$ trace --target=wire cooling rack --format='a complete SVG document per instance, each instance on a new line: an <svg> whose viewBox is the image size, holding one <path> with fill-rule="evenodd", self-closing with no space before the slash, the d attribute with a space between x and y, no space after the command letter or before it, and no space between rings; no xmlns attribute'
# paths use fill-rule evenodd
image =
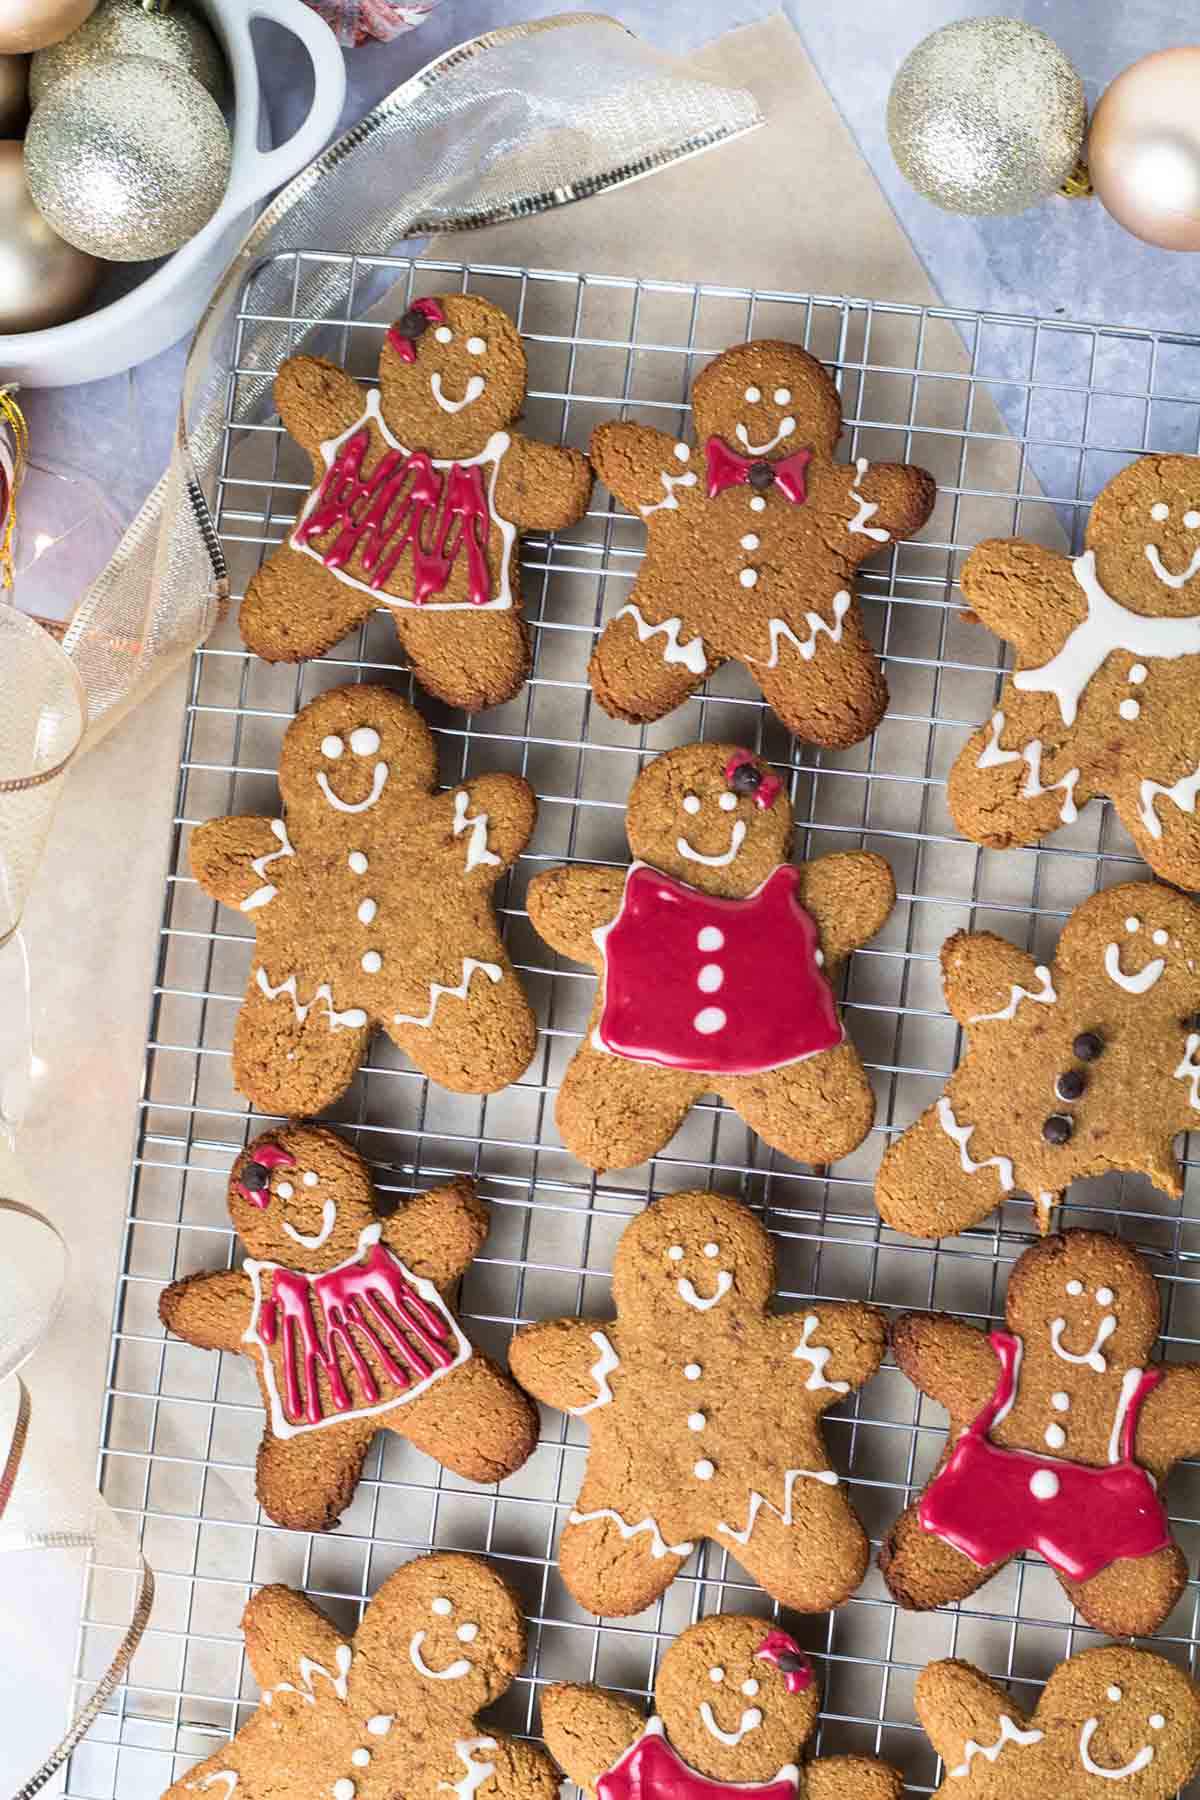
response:
<svg viewBox="0 0 1200 1800"><path fill-rule="evenodd" d="M945 770L997 695L1003 647L964 614L954 581L963 553L983 535L1014 532L1078 549L1090 499L1116 470L1142 451L1200 447L1200 339L1076 323L494 267L289 253L254 270L244 292L220 476L218 522L236 593L289 528L307 488L307 463L271 414L267 383L283 354L316 347L370 381L387 321L419 294L460 288L490 296L516 317L529 351L528 432L584 448L594 423L620 413L683 432L692 380L709 356L750 335L802 341L835 372L846 409L843 454L920 462L939 480L939 506L919 541L885 550L861 574L866 614L892 686L889 715L868 743L836 754L792 742L732 666L670 719L641 732L611 721L592 703L584 672L597 628L625 599L645 535L599 488L587 519L568 533L525 540L522 571L536 663L521 696L472 720L416 697L437 733L445 784L493 767L525 774L540 797L537 835L498 895L508 943L542 1025L537 1056L520 1083L487 1100L431 1090L382 1037L332 1118L374 1163L382 1190L404 1196L455 1170L475 1176L493 1211L490 1242L464 1283L459 1309L479 1344L502 1356L515 1323L566 1313L606 1314L614 1242L652 1192L710 1185L760 1210L778 1245L780 1302L864 1297L886 1308L946 1307L981 1323L999 1317L1009 1266L1031 1238L1030 1207L1013 1200L985 1227L931 1248L882 1229L872 1204L872 1179L885 1143L935 1095L956 1058L956 1028L943 1011L936 950L954 927L995 928L1048 958L1065 913L1095 887L1144 872L1114 815L1095 806L1041 849L986 853L958 838L945 811ZM575 1606L556 1572L556 1538L578 1487L586 1438L579 1422L548 1413L533 1460L497 1490L475 1489L382 1432L339 1530L321 1537L278 1530L256 1508L252 1465L263 1420L248 1363L164 1340L155 1309L164 1282L237 1259L223 1199L234 1153L264 1126L231 1087L229 1046L252 947L245 919L208 901L187 873L189 828L217 813L274 810L278 744L296 709L331 684L381 678L408 694L388 617L377 614L327 658L292 670L247 655L230 620L194 657L103 1428L102 1489L139 1532L159 1582L154 1616L129 1677L71 1763L68 1792L94 1800L149 1800L243 1722L256 1697L237 1626L255 1585L281 1579L308 1590L348 1631L390 1570L430 1546L486 1552L519 1590L531 1626L528 1667L496 1712L500 1724L536 1735L538 1689L551 1679L589 1679L645 1697L664 1644L699 1614L769 1606L724 1549L704 1545L658 1606L639 1618L603 1625ZM846 1018L878 1091L877 1125L861 1151L826 1171L788 1164L714 1103L699 1107L653 1166L596 1179L561 1149L552 1120L554 1090L586 1020L592 977L554 958L530 930L523 899L530 874L565 858L625 862L624 797L648 754L698 737L732 738L766 755L790 785L800 856L865 845L890 857L901 897L889 925L845 970ZM787 1619L823 1673L820 1750L879 1752L921 1792L941 1774L911 1710L913 1677L928 1659L956 1653L1011 1681L1027 1703L1057 1660L1089 1642L1044 1563L1020 1560L960 1608L919 1616L895 1609L874 1567L857 1596L833 1614ZM876 1544L939 1456L944 1422L892 1368L830 1416L831 1453ZM1077 1185L1063 1218L1118 1229L1151 1254L1162 1284L1168 1356L1187 1359L1200 1347L1196 1212L1129 1178ZM97 1570L86 1593L77 1675L104 1668L125 1616L124 1576ZM1176 1533L1193 1567L1200 1547L1200 1479L1184 1467L1169 1488ZM1154 1644L1180 1661L1195 1663L1199 1588L1193 1583Z"/></svg>

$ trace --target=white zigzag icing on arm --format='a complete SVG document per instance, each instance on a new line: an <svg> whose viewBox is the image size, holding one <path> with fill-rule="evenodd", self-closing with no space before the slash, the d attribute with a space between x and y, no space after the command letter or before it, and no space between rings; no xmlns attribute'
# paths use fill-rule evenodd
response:
<svg viewBox="0 0 1200 1800"><path fill-rule="evenodd" d="M478 971L482 971L494 985L503 979L503 972L499 965L467 957L463 961L463 978L457 986L446 986L435 982L431 984L431 998L429 1008L423 1016L409 1015L398 1013L393 1015L392 1024L410 1024L424 1028L432 1026L439 1001L444 996L466 1000L473 975Z"/></svg>
<svg viewBox="0 0 1200 1800"><path fill-rule="evenodd" d="M1026 1747L1041 1741L1044 1735L1041 1731L1033 1728L1027 1731L1020 1730L1009 1715L1003 1713L1000 1717L1000 1735L991 1745L983 1745L972 1739L968 1739L964 1747L964 1762L948 1770L949 1775L954 1778L961 1778L970 1774L970 1764L975 1756L980 1755L988 1762L994 1764L1007 1742Z"/></svg>
<svg viewBox="0 0 1200 1800"><path fill-rule="evenodd" d="M797 1480L813 1480L825 1485L838 1486L838 1475L832 1470L813 1471L802 1469L787 1470L785 1477L785 1499L782 1511L755 1489L750 1491L746 1526L738 1530L721 1521L716 1528L738 1543L745 1545L751 1536L759 1511L764 1508L773 1514L784 1526L790 1526L795 1522L792 1515L792 1493Z"/></svg>
<svg viewBox="0 0 1200 1800"><path fill-rule="evenodd" d="M568 1516L568 1522L574 1526L602 1519L612 1521L623 1539L630 1540L639 1533L648 1532L651 1536L651 1554L656 1560L668 1555L687 1557L695 1548L694 1542L687 1541L676 1544L667 1544L654 1518L647 1517L635 1523L628 1523L612 1508L602 1508L582 1513L574 1508Z"/></svg>
<svg viewBox="0 0 1200 1800"><path fill-rule="evenodd" d="M1054 1004L1057 1000L1057 995L1052 983L1049 967L1037 964L1035 974L1042 985L1040 991L1034 992L1017 983L1011 984L1009 1001L1004 1008L994 1012L971 1016L968 1022L972 1024L994 1021L1005 1021L1013 1019L1022 999L1027 999L1036 1004Z"/></svg>

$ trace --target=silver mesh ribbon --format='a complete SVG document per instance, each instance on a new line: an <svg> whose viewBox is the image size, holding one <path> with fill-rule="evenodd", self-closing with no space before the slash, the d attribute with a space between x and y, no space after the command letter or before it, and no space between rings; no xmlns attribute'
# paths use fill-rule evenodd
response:
<svg viewBox="0 0 1200 1800"><path fill-rule="evenodd" d="M238 298L248 273L286 250L387 253L408 238L491 225L588 197L740 136L763 122L752 95L690 76L602 14L571 14L487 33L444 55L403 85L296 177L259 218L223 276L197 330L187 362L176 446L168 471L130 527L112 560L81 601L63 642L84 680L89 700L89 742L94 742L209 633L229 595L226 569L212 520L217 462L230 386ZM247 328L238 346L238 370L264 369L261 389L243 374L238 385L241 418L265 404L274 368L286 348L285 327L266 323ZM331 270L327 297L306 289L306 307L319 319L340 278ZM281 300L292 277L280 269Z"/></svg>

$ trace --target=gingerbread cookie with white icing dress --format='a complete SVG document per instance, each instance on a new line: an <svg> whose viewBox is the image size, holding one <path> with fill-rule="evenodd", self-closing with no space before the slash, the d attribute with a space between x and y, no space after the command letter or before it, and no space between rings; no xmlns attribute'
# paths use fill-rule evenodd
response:
<svg viewBox="0 0 1200 1800"><path fill-rule="evenodd" d="M695 444L679 441L645 425L610 422L594 430L589 453L597 473L618 500L647 524L646 557L630 595L604 629L588 675L599 703L614 717L637 723L656 720L684 702L724 661L744 664L788 730L821 746L847 746L869 736L887 708L887 688L855 595L856 572L863 561L884 546L914 536L931 516L936 490L931 476L913 465L834 461L842 414L838 390L819 362L793 343L763 339L730 349L707 365L692 390Z"/></svg>
<svg viewBox="0 0 1200 1800"><path fill-rule="evenodd" d="M314 483L291 533L250 582L238 618L247 647L271 662L319 657L380 606L390 611L400 643L418 683L447 703L471 711L509 699L523 685L530 663L529 635L522 619L518 553L521 533L566 527L584 516L591 488L591 468L579 452L538 442L513 429L525 401L527 362L516 327L498 307L475 295L446 295L417 301L389 331L380 353L378 387L366 392L336 365L315 356L296 356L282 364L274 392L284 427L313 458Z"/></svg>
<svg viewBox="0 0 1200 1800"><path fill-rule="evenodd" d="M325 1128L294 1124L257 1138L238 1158L231 1172L228 1203L232 1221L248 1253L240 1268L190 1276L165 1288L158 1307L166 1328L196 1347L246 1355L254 1367L267 1419L255 1471L258 1500L276 1523L295 1530L329 1530L352 1499L375 1431L390 1429L465 1479L486 1483L502 1480L526 1462L537 1441L537 1415L513 1382L470 1344L445 1300L483 1246L489 1217L471 1182L462 1179L417 1196L385 1217L377 1214L369 1170L349 1144Z"/></svg>
<svg viewBox="0 0 1200 1800"><path fill-rule="evenodd" d="M828 1459L822 1415L869 1379L882 1360L887 1336L881 1314L867 1304L815 1302L790 1315L770 1314L776 1264L771 1238L751 1212L728 1196L696 1191L660 1196L626 1227L615 1254L613 1276L614 1322L562 1318L519 1329L510 1348L510 1365L518 1383L542 1402L586 1419L591 1441L583 1482L559 1543L559 1567L567 1588L588 1611L617 1617L638 1613L664 1593L700 1539L707 1537L734 1556L778 1603L809 1613L838 1605L858 1587L867 1566L868 1540Z"/></svg>
<svg viewBox="0 0 1200 1800"><path fill-rule="evenodd" d="M307 1597L283 1585L264 1586L248 1602L242 1622L249 1665L262 1690L258 1706L234 1738L170 1786L163 1800L317 1800L435 1800L445 1792L464 1800L558 1800L558 1780L545 1752L476 1717L509 1690L525 1659L526 1631L518 1600L508 1585L481 1557L440 1553L416 1558L392 1573L369 1601L355 1632L345 1633Z"/></svg>
<svg viewBox="0 0 1200 1800"><path fill-rule="evenodd" d="M837 853L800 866L789 862L793 812L780 781L760 760L733 745L698 743L667 751L642 770L631 791L627 819L632 867L562 867L538 874L526 900L533 925L554 949L593 968L600 978L587 1032L560 1085L555 1116L564 1143L578 1158L600 1170L635 1166L665 1146L699 1096L714 1091L772 1146L795 1160L827 1164L857 1147L875 1117L873 1089L840 1020L831 984L843 959L882 927L895 900L894 881L886 859L864 851Z"/></svg>
<svg viewBox="0 0 1200 1800"><path fill-rule="evenodd" d="M1088 1625L1113 1636L1148 1636L1161 1626L1187 1586L1188 1565L1171 1532L1161 1490L1174 1463L1200 1449L1200 1364L1148 1364L1160 1325L1158 1294L1149 1266L1136 1250L1107 1234L1075 1229L1043 1240L1025 1252L1012 1270L1005 1306L1006 1329L985 1333L946 1315L905 1314L892 1327L892 1353L909 1380L950 1412L950 1434L942 1461L921 1496L900 1518L883 1546L879 1561L889 1588L902 1605L921 1610L956 1602L975 1591L1020 1551L1040 1551Z"/></svg>
<svg viewBox="0 0 1200 1800"><path fill-rule="evenodd" d="M1186 888L1200 888L1200 710L1195 703L1200 671L1200 458L1179 455L1142 457L1110 481L1092 505L1083 553L1072 560L1020 539L988 540L972 551L961 572L961 587L975 615L1016 649L1016 666L989 721L971 737L951 769L947 797L955 823L965 835L994 848L1032 844L1075 818L1091 799L1107 795L1141 855L1157 874Z"/></svg>
<svg viewBox="0 0 1200 1800"><path fill-rule="evenodd" d="M1009 1195L1031 1196L1041 1231L1072 1181L1119 1170L1145 1174L1160 1190L1178 1199L1183 1185L1173 1139L1200 1124L1200 905L1172 889L1151 881L1115 886L1088 898L1066 920L1053 962L1046 966L994 933L954 933L941 948L946 1005L967 1034L967 1049L942 1094L886 1151L876 1181L876 1203L885 1223L917 1237L948 1236L980 1221Z"/></svg>
<svg viewBox="0 0 1200 1800"><path fill-rule="evenodd" d="M434 793L437 768L433 736L412 705L381 686L361 685L330 689L301 709L284 736L279 768L283 817L235 816L210 821L192 831L189 850L192 873L208 895L248 916L258 941L232 1043L236 1087L264 1111L286 1115L314 1115L349 1087L376 1029L383 1029L429 1078L456 1092L491 1094L516 1080L528 1066L536 1044L536 1022L499 937L492 891L532 835L537 805L526 781L505 773L476 775L446 793Z"/></svg>
<svg viewBox="0 0 1200 1800"><path fill-rule="evenodd" d="M667 1648L655 1680L655 1712L648 1720L629 1700L591 1685L557 1684L546 1689L541 1700L543 1735L554 1758L590 1800L841 1800L899 1800L902 1782L890 1765L866 1756L828 1756L802 1761L803 1752L816 1727L820 1693L812 1665L796 1641L769 1620L749 1615L717 1614L693 1623Z"/></svg>
<svg viewBox="0 0 1200 1800"><path fill-rule="evenodd" d="M945 1766L934 1800L1044 1800L1049 1793L1070 1800L1167 1800L1185 1785L1200 1766L1200 1690L1184 1671L1165 1658L1123 1644L1090 1648L1059 1664L1052 1672L1034 1710L1028 1714L1005 1689L968 1663L953 1659L931 1663L918 1675L913 1696L918 1719Z"/></svg>

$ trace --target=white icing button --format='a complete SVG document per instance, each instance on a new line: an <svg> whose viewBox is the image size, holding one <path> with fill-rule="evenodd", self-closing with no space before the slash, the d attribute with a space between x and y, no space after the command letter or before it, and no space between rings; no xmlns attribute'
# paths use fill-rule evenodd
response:
<svg viewBox="0 0 1200 1800"><path fill-rule="evenodd" d="M726 793L719 796L718 804L720 809L727 812L736 809L738 802L737 796L732 793Z"/></svg>
<svg viewBox="0 0 1200 1800"><path fill-rule="evenodd" d="M699 931L697 938L697 948L704 952L712 952L720 950L724 944L724 934L719 928L712 926L706 926Z"/></svg>
<svg viewBox="0 0 1200 1800"><path fill-rule="evenodd" d="M442 1616L450 1615L453 1610L453 1604L448 1598L438 1597L431 1602L431 1610L435 1615Z"/></svg>
<svg viewBox="0 0 1200 1800"><path fill-rule="evenodd" d="M350 1778L342 1777L334 1782L332 1792L335 1800L353 1800L356 1791L354 1782Z"/></svg>
<svg viewBox="0 0 1200 1800"><path fill-rule="evenodd" d="M719 1245L714 1242L708 1242L703 1247L703 1252L705 1256L711 1259L716 1257L719 1253Z"/></svg>
<svg viewBox="0 0 1200 1800"><path fill-rule="evenodd" d="M696 1363L690 1363L684 1366L684 1374L686 1379L690 1381L694 1381L699 1379L702 1373L702 1366Z"/></svg>
<svg viewBox="0 0 1200 1800"><path fill-rule="evenodd" d="M343 740L334 734L324 737L321 748L323 756L332 760L336 760L342 755L344 748Z"/></svg>
<svg viewBox="0 0 1200 1800"><path fill-rule="evenodd" d="M359 851L351 851L348 857L348 865L352 872L359 874L366 874L368 867L368 860L365 854Z"/></svg>
<svg viewBox="0 0 1200 1800"><path fill-rule="evenodd" d="M437 342L445 344L452 341L453 334L450 328L443 325L436 329L434 335Z"/></svg>
<svg viewBox="0 0 1200 1800"><path fill-rule="evenodd" d="M381 742L378 732L369 727L359 727L352 732L350 738L350 746L353 753L362 756L374 755L379 751Z"/></svg>
<svg viewBox="0 0 1200 1800"><path fill-rule="evenodd" d="M1059 1479L1052 1470L1040 1469L1030 1478L1029 1491L1035 1499L1046 1500L1053 1499L1059 1492Z"/></svg>
<svg viewBox="0 0 1200 1800"><path fill-rule="evenodd" d="M1083 1293L1083 1284L1077 1280L1071 1280L1066 1285L1066 1293L1073 1297L1077 1297Z"/></svg>
<svg viewBox="0 0 1200 1800"><path fill-rule="evenodd" d="M693 1472L697 1479L704 1481L710 1480L715 1472L715 1465L707 1459L702 1459L694 1465Z"/></svg>
<svg viewBox="0 0 1200 1800"><path fill-rule="evenodd" d="M352 1764L358 1767L365 1767L369 1765L371 1758L371 1752L365 1748L355 1748L351 1754L351 1760Z"/></svg>
<svg viewBox="0 0 1200 1800"><path fill-rule="evenodd" d="M757 584L758 578L757 570L746 568L741 571L739 575L740 584L745 588L749 589L754 587Z"/></svg>
<svg viewBox="0 0 1200 1800"><path fill-rule="evenodd" d="M687 462L690 457L690 448L684 443L680 442L675 444L674 449L674 454L677 459L683 462Z"/></svg>
<svg viewBox="0 0 1200 1800"><path fill-rule="evenodd" d="M744 1696L753 1698L759 1693L759 1682L752 1677L742 1683L741 1690Z"/></svg>
<svg viewBox="0 0 1200 1800"><path fill-rule="evenodd" d="M294 1188L292 1184L286 1181L280 1181L277 1185L276 1191L280 1198L288 1199L292 1197L294 1193Z"/></svg>
<svg viewBox="0 0 1200 1800"><path fill-rule="evenodd" d="M704 1429L706 1424L706 1415L701 1412L693 1412L688 1417L687 1423L690 1430L694 1432L698 1432Z"/></svg>
<svg viewBox="0 0 1200 1800"><path fill-rule="evenodd" d="M756 533L748 532L741 537L740 542L742 548L751 551L757 549L760 544L760 538Z"/></svg>
<svg viewBox="0 0 1200 1800"><path fill-rule="evenodd" d="M678 1245L672 1245L668 1251L669 1260L676 1261L682 1260L684 1253L683 1247Z"/></svg>
<svg viewBox="0 0 1200 1800"><path fill-rule="evenodd" d="M1135 663L1129 671L1127 679L1134 685L1140 685L1146 681L1149 672L1145 664Z"/></svg>
<svg viewBox="0 0 1200 1800"><path fill-rule="evenodd" d="M304 1186L311 1187L316 1186L319 1181L319 1177L316 1171L305 1171L303 1178Z"/></svg>
<svg viewBox="0 0 1200 1800"><path fill-rule="evenodd" d="M1184 515L1184 524L1187 529L1193 530L1200 526L1200 511L1190 510Z"/></svg>
<svg viewBox="0 0 1200 1800"><path fill-rule="evenodd" d="M487 347L485 340L476 336L468 339L466 346L468 353L474 356L479 356L485 354Z"/></svg>
<svg viewBox="0 0 1200 1800"><path fill-rule="evenodd" d="M1159 501L1152 506L1150 516L1156 522L1164 522L1169 516L1169 507L1166 503Z"/></svg>
<svg viewBox="0 0 1200 1800"><path fill-rule="evenodd" d="M723 1681L725 1672L723 1667L718 1666L710 1667L709 1674L710 1681L715 1684L719 1684Z"/></svg>
<svg viewBox="0 0 1200 1800"><path fill-rule="evenodd" d="M700 812L702 803L697 795L689 793L684 796L682 804L684 811L693 816Z"/></svg>
<svg viewBox="0 0 1200 1800"><path fill-rule="evenodd" d="M1062 1390L1052 1393L1050 1400L1054 1409L1061 1412L1069 1411L1071 1402L1068 1394Z"/></svg>
<svg viewBox="0 0 1200 1800"><path fill-rule="evenodd" d="M791 399L791 390L782 387L775 390L773 397L776 404L781 405L787 405Z"/></svg>
<svg viewBox="0 0 1200 1800"><path fill-rule="evenodd" d="M1113 1685L1107 1689L1107 1698L1114 1703L1119 1701L1123 1698L1121 1687Z"/></svg>
<svg viewBox="0 0 1200 1800"><path fill-rule="evenodd" d="M471 1643L477 1638L479 1628L477 1623L467 1622L459 1626L456 1631L457 1638L464 1643Z"/></svg>
<svg viewBox="0 0 1200 1800"><path fill-rule="evenodd" d="M761 400L761 390L756 386L751 385L745 391L745 399L752 404L756 403Z"/></svg>
<svg viewBox="0 0 1200 1800"><path fill-rule="evenodd" d="M367 1723L367 1729L370 1734L378 1736L386 1736L390 1731L395 1715L378 1714L371 1717Z"/></svg>
<svg viewBox="0 0 1200 1800"><path fill-rule="evenodd" d="M357 910L357 918L362 925L370 925L375 919L378 909L376 901L370 898L362 900Z"/></svg>
<svg viewBox="0 0 1200 1800"><path fill-rule="evenodd" d="M1158 929L1153 934L1152 941L1157 946L1161 947L1167 944L1169 940L1169 933L1164 929Z"/></svg>
<svg viewBox="0 0 1200 1800"><path fill-rule="evenodd" d="M1140 707L1137 701L1127 698L1121 702L1118 709L1121 717L1129 722L1138 718L1140 714Z"/></svg>
<svg viewBox="0 0 1200 1800"><path fill-rule="evenodd" d="M723 1010L717 1007L707 1007L698 1012L693 1021L693 1028L702 1035L711 1035L723 1029L728 1019Z"/></svg>
<svg viewBox="0 0 1200 1800"><path fill-rule="evenodd" d="M1131 916L1126 918L1125 923L1126 932L1131 934L1136 933L1139 928L1139 920L1135 917Z"/></svg>
<svg viewBox="0 0 1200 1800"><path fill-rule="evenodd" d="M752 511L759 512L765 510L766 504L765 496L760 495L754 495L750 500L750 507Z"/></svg>
<svg viewBox="0 0 1200 1800"><path fill-rule="evenodd" d="M1114 1292L1106 1286L1097 1289L1095 1297L1097 1304L1102 1306L1106 1306L1110 1305L1114 1298ZM1158 941L1157 934L1155 940Z"/></svg>
<svg viewBox="0 0 1200 1800"><path fill-rule="evenodd" d="M373 950L364 953L361 959L361 968L368 973L378 973L382 965L382 958L379 952Z"/></svg>
<svg viewBox="0 0 1200 1800"><path fill-rule="evenodd" d="M1160 1730L1166 1725L1165 1717L1159 1713L1154 1713L1149 1716L1148 1723L1151 1728L1155 1730Z"/></svg>
<svg viewBox="0 0 1200 1800"><path fill-rule="evenodd" d="M697 977L697 985L701 992L708 994L717 992L722 986L724 979L724 970L719 964L709 963L702 966Z"/></svg>
<svg viewBox="0 0 1200 1800"><path fill-rule="evenodd" d="M1047 1447L1053 1450L1061 1450L1066 1444L1066 1434L1063 1428L1055 1423L1051 1423L1045 1430L1044 1437Z"/></svg>

